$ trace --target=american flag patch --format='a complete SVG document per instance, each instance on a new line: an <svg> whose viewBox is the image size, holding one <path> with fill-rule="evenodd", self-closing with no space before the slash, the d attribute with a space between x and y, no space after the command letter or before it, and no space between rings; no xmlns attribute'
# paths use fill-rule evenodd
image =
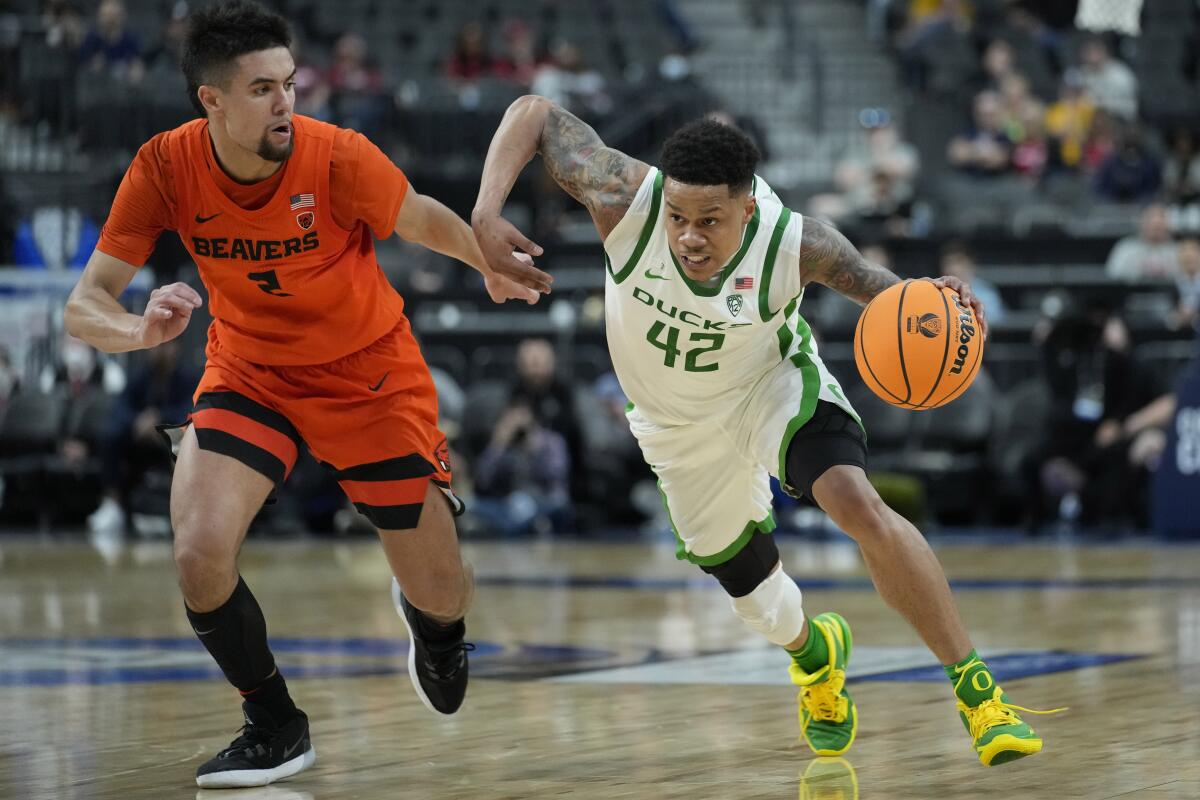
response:
<svg viewBox="0 0 1200 800"><path fill-rule="evenodd" d="M735 279L734 286L735 290L749 290L753 288L754 282L753 277L740 277Z"/></svg>
<svg viewBox="0 0 1200 800"><path fill-rule="evenodd" d="M315 207L315 195L312 193L303 193L290 196L290 207L293 211L304 208Z"/></svg>

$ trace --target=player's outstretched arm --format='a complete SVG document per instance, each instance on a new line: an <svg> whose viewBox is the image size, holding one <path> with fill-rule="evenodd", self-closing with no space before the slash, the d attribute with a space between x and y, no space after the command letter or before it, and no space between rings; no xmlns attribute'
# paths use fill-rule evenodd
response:
<svg viewBox="0 0 1200 800"><path fill-rule="evenodd" d="M803 220L802 242L800 252L799 265L802 283L816 282L828 286L861 305L867 304L879 293L900 281L899 277L885 267L868 261L835 227L806 215ZM987 325L982 302L971 292L969 284L954 276L944 276L933 280L936 285L957 291L963 302L972 305L983 335L987 335Z"/></svg>
<svg viewBox="0 0 1200 800"><path fill-rule="evenodd" d="M489 294L495 302L501 303L509 299L520 299L532 304L537 303L539 292L549 293L550 276L532 266L531 259L525 259L511 275L499 275L489 267L482 254L470 227L454 212L435 199L418 193L410 187L403 200L396 221L394 231L401 237L458 260L473 267L483 275Z"/></svg>
<svg viewBox="0 0 1200 800"><path fill-rule="evenodd" d="M863 306L885 289L901 280L885 267L870 262L834 227L809 216L804 216L799 265L803 283L815 282L828 286Z"/></svg>
<svg viewBox="0 0 1200 800"><path fill-rule="evenodd" d="M202 304L202 298L193 288L184 283L174 283L154 290L142 315L131 314L122 307L118 299L137 271L138 267L95 249L81 277L69 296L64 313L64 324L68 333L103 351L113 353L153 347L180 335L187 326L192 312Z"/></svg>
<svg viewBox="0 0 1200 800"><path fill-rule="evenodd" d="M515 267L514 250L540 256L542 249L499 215L520 172L535 154L540 154L550 174L561 187L587 208L601 236L606 237L626 213L649 169L648 165L614 149L607 147L592 128L564 109L543 97L530 95L518 99L509 107L489 147L476 206L472 214L472 226L488 263L503 275Z"/></svg>

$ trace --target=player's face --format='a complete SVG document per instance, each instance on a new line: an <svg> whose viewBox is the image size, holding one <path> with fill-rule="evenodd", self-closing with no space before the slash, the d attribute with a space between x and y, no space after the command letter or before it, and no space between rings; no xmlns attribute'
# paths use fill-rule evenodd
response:
<svg viewBox="0 0 1200 800"><path fill-rule="evenodd" d="M230 138L244 149L254 153L266 161L281 162L290 157L294 144L292 118L295 99L295 64L288 48L279 47L244 54L238 57L227 89L219 91L220 117ZM210 124L214 121L210 113Z"/></svg>
<svg viewBox="0 0 1200 800"><path fill-rule="evenodd" d="M707 280L727 264L741 246L744 229L753 215L756 203L752 196L738 192L731 195L728 185L704 186L686 184L667 178L664 182L663 191L666 215L666 225L671 249L689 278L700 281Z"/></svg>

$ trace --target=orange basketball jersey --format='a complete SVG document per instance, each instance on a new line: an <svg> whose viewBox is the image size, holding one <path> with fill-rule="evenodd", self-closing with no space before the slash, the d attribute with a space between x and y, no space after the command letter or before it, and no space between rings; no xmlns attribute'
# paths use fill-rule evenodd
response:
<svg viewBox="0 0 1200 800"><path fill-rule="evenodd" d="M324 364L364 348L394 328L402 315L403 301L387 281L376 261L372 229L381 236L389 234L408 184L402 173L362 136L310 118L293 116L294 152L273 177L247 187L234 186L216 163L205 120L195 120L158 136L145 145L125 177L99 245L99 250L139 265L152 248L158 230L174 229L194 258L208 292L214 323L209 335L238 356L253 363L284 366ZM373 202L370 225L356 209L364 204L351 197L331 196L331 158L336 150L344 195L359 189ZM226 193L235 190L261 195L258 202L238 204ZM134 218L154 217L153 226Z"/></svg>

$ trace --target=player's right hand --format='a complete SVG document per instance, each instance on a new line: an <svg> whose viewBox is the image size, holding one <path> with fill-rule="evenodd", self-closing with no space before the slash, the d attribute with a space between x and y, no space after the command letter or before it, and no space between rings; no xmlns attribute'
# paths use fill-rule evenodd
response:
<svg viewBox="0 0 1200 800"><path fill-rule="evenodd" d="M472 229L486 261L493 271L544 294L549 294L553 280L550 275L534 267L530 261L519 258L517 250L534 257L544 253L541 247L527 238L514 226L497 213L483 213L477 212L472 215Z"/></svg>
<svg viewBox="0 0 1200 800"><path fill-rule="evenodd" d="M203 301L199 293L185 283L179 282L157 288L152 291L142 318L135 331L135 338L143 348L151 348L180 335L187 326L193 311L201 306Z"/></svg>

